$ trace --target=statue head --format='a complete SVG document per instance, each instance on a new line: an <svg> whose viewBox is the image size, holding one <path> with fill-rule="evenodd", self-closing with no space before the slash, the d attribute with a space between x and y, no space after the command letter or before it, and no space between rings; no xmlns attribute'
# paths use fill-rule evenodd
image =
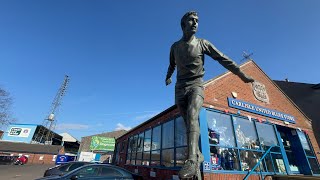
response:
<svg viewBox="0 0 320 180"><path fill-rule="evenodd" d="M185 13L183 17L181 19L181 26L183 33L192 33L192 34L196 33L196 32L198 28L198 17L197 12L193 11L188 11L190 12Z"/></svg>

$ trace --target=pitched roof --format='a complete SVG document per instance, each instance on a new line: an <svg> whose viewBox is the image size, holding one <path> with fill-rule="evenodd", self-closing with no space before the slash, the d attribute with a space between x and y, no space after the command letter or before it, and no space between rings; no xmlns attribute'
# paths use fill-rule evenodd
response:
<svg viewBox="0 0 320 180"><path fill-rule="evenodd" d="M295 82L291 82L274 80L275 83L295 102L307 115L307 116L313 120L316 120L320 118L320 116L317 109L320 105L320 92L319 87L320 89L320 84L312 84Z"/></svg>
<svg viewBox="0 0 320 180"><path fill-rule="evenodd" d="M51 145L33 144L21 143L4 141L0 141L0 151L9 152L20 152L27 153L46 154L58 154L61 148L63 148L62 146L56 145Z"/></svg>
<svg viewBox="0 0 320 180"><path fill-rule="evenodd" d="M99 134L97 134L89 136L82 137L82 138L86 138L94 136L106 137L113 138L117 138L126 133L128 131L124 130L119 130L117 131L107 132Z"/></svg>
<svg viewBox="0 0 320 180"><path fill-rule="evenodd" d="M71 142L77 142L78 140L74 137L71 135L67 133L62 133L58 135L62 136L62 141Z"/></svg>
<svg viewBox="0 0 320 180"><path fill-rule="evenodd" d="M242 70L247 68L249 64L253 64L257 69L267 77L268 81L284 95L289 101L304 117L310 121L312 121L308 117L299 107L299 106L294 103L279 86L262 70L251 58L250 60L249 60L245 62L238 66L242 69ZM140 124L133 128L123 135L123 136L130 133L130 132L134 131L140 127L151 122L166 113L173 110L174 109L178 107L175 105L174 105L159 113L159 114ZM226 72L213 78L208 80L203 83L204 87L208 86L221 78L233 73L230 71L226 71ZM320 84L317 86L313 86L316 87L320 86Z"/></svg>

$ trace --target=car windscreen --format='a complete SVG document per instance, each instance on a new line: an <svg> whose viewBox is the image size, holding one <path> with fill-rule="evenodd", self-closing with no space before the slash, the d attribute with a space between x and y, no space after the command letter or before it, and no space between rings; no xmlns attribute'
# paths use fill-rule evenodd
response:
<svg viewBox="0 0 320 180"><path fill-rule="evenodd" d="M67 170L67 171L71 171L80 167L86 164L84 163L73 163Z"/></svg>
<svg viewBox="0 0 320 180"><path fill-rule="evenodd" d="M63 172L67 171L67 169L73 164L69 163L66 163L68 164L64 164L60 166L57 168L59 171L63 171Z"/></svg>

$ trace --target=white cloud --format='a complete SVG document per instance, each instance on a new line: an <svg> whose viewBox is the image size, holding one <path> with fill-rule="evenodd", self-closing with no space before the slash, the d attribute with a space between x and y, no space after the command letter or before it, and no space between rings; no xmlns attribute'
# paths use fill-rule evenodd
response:
<svg viewBox="0 0 320 180"><path fill-rule="evenodd" d="M123 124L119 123L115 126L117 126L115 129L116 131L121 130L127 130L127 131L131 129L131 127L125 127Z"/></svg>
<svg viewBox="0 0 320 180"><path fill-rule="evenodd" d="M58 124L55 129L58 130L82 130L90 128L88 127L90 126L85 124L67 123L60 123L62 124Z"/></svg>

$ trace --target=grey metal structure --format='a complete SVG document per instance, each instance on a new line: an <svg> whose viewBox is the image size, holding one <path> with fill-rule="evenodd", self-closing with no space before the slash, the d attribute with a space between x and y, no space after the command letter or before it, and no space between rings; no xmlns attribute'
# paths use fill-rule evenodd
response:
<svg viewBox="0 0 320 180"><path fill-rule="evenodd" d="M63 82L54 99L52 103L51 108L49 114L43 121L42 126L45 128L40 128L33 142L38 143L50 144L52 143L53 131L55 129L56 123L56 115L58 111L60 104L61 106L63 96L65 95L66 89L69 83L69 76L67 75L66 74Z"/></svg>

